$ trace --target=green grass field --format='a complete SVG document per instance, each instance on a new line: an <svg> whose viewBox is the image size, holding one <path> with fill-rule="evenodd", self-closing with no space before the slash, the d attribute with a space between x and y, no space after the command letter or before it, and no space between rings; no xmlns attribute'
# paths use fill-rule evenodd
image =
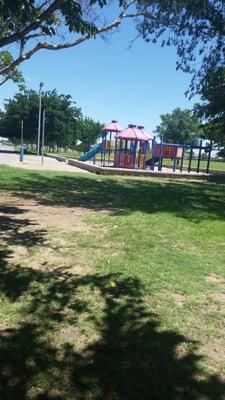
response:
<svg viewBox="0 0 225 400"><path fill-rule="evenodd" d="M215 161L211 160L210 165L210 170L218 170L225 171L225 162L223 162ZM206 169L207 167L207 161L203 160L201 160L200 164L200 168ZM193 168L197 168L197 160L192 160L191 167ZM184 162L184 166L188 167L188 160L185 160Z"/></svg>
<svg viewBox="0 0 225 400"><path fill-rule="evenodd" d="M74 150L68 150L67 152L63 151L60 151L53 154L57 156L73 157L79 157L82 152L79 152L75 150L73 151ZM53 153L48 153L51 154Z"/></svg>
<svg viewBox="0 0 225 400"><path fill-rule="evenodd" d="M1 166L0 174L0 398L6 400L38 399L113 400L223 400L225 392L225 221L225 183L167 181L154 179L118 178L99 177L94 175L27 171Z"/></svg>
<svg viewBox="0 0 225 400"><path fill-rule="evenodd" d="M225 171L225 162L215 161L211 160L210 163L210 171L215 170L221 171ZM173 166L173 161L169 159L163 159L163 166ZM207 165L207 161L203 160L201 160L200 165L200 169L205 169L206 171ZM192 160L191 167L192 169L196 169L197 167L197 160ZM184 160L184 167L188 167L189 163L189 161L188 160ZM178 171L179 170L179 166L177 166Z"/></svg>

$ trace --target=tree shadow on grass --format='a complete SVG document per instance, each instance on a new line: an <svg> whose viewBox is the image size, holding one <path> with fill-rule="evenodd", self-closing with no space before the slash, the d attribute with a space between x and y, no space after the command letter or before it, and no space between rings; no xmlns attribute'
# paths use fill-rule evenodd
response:
<svg viewBox="0 0 225 400"><path fill-rule="evenodd" d="M45 236L47 232L46 230L36 228L37 224L33 222L29 219L24 217L24 215L28 210L15 206L0 206L0 238L5 244L12 245L23 245L21 246L31 247L39 245L43 245Z"/></svg>
<svg viewBox="0 0 225 400"><path fill-rule="evenodd" d="M22 321L15 329L3 328L0 333L0 398L5 400L40 399L49 399L130 400L182 400L194 400L199 399L222 400L225 392L225 385L217 376L201 373L198 363L201 357L196 354L198 345L177 331L161 330L159 317L146 309L142 287L139 280L135 278L124 278L118 274L75 276L61 268L53 271L39 271L28 268L22 268L25 285L21 285L20 267L12 267L4 260L0 274L0 282L5 281L0 290L11 302L15 300L14 291L16 286L20 288L17 297L24 297L29 292L29 301L24 308ZM79 327L79 316L84 317L95 325L98 339L89 340L82 350L78 350L76 344L80 339L80 333L74 333L72 342L65 339L63 343L57 343L50 338L53 331L58 338L61 328L56 328L56 322L64 321L72 328ZM103 313L101 319L89 305L85 298L81 299L79 294L82 288L94 295L98 291L103 302ZM187 350L183 353L179 353L179 346L186 344ZM10 280L4 278L11 275Z"/></svg>
<svg viewBox="0 0 225 400"><path fill-rule="evenodd" d="M1 190L12 191L17 195L27 198L34 198L41 204L58 205L72 207L84 207L99 210L109 210L113 214L128 214L137 211L148 213L170 212L179 217L187 219L195 222L199 222L205 219L225 219L225 185L219 185L211 183L193 182L162 181L156 180L133 179L96 177L89 176L53 174L46 175L35 173L26 173L26 176L20 176L16 175L16 179L6 183L2 182L1 186Z"/></svg>
<svg viewBox="0 0 225 400"><path fill-rule="evenodd" d="M47 231L43 229L37 229L36 224L34 223L23 215L28 211L15 206L0 206L0 218L0 277L1 275L0 284L0 291L6 293L9 298L14 301L20 296L22 292L26 290L32 276L32 271L26 270L16 265L10 269L6 267L13 258L15 262L16 253L13 252L13 246L21 246L24 250L33 248L37 246L44 246Z"/></svg>
<svg viewBox="0 0 225 400"><path fill-rule="evenodd" d="M202 357L197 354L198 344L176 331L162 329L158 315L148 310L145 304L144 293L140 282L137 278L125 277L119 274L91 275L83 276L71 274L64 266L50 270L28 268L20 264L10 264L10 259L13 254L9 246L19 243L27 248L37 245L44 245L46 232L35 229L30 222L24 218L20 219L18 208L6 211L0 225L0 232L3 245L0 254L0 289L3 302L9 302L11 308L15 305L20 308L22 320L11 326L3 326L0 330L0 398L4 400L45 400L55 399L96 400L195 400L200 399L223 400L225 391L225 385L217 376L202 372L199 363ZM30 174L26 181L18 179L16 190L23 190L25 196L29 194L41 203L64 204L72 207L80 205L100 209L110 208L113 213L129 213L142 209L145 213L167 211L194 220L199 206L213 218L222 218L220 191L207 185L200 186L187 184L148 182L133 180L112 180L57 176L48 178L35 174L36 180L36 187ZM96 333L92 340L86 340L82 350L78 346L82 329L81 320L90 322L95 328ZM65 324L73 331L72 339L65 336L62 342L57 340ZM90 295L94 299L97 293L101 300L102 311L98 315L98 302L94 308L90 306ZM199 203L194 210L194 214L188 215L195 202Z"/></svg>

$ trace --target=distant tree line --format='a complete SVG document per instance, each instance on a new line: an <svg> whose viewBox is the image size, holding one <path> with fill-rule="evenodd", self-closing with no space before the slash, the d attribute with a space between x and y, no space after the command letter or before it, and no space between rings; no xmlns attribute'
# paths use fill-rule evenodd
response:
<svg viewBox="0 0 225 400"><path fill-rule="evenodd" d="M203 134L200 124L200 120L192 111L188 110L183 110L178 107L171 112L173 113L169 113L161 115L161 124L157 127L155 131L160 138L165 142L177 143L182 144L191 144L189 143L197 144L199 139Z"/></svg>
<svg viewBox="0 0 225 400"><path fill-rule="evenodd" d="M43 92L42 97L42 110L46 109L45 140L45 144L49 151L56 151L59 147L65 149L65 151L69 148L74 149L79 145L80 151L86 151L92 146L101 135L103 125L99 122L94 121L92 118L84 117L81 110L72 99L70 95L58 94L56 90ZM15 144L20 143L21 135L21 122L23 119L24 131L24 143L33 145L37 143L38 126L39 104L39 94L33 90L26 90L16 94L13 98L5 101L4 110L0 112L0 136L7 137Z"/></svg>

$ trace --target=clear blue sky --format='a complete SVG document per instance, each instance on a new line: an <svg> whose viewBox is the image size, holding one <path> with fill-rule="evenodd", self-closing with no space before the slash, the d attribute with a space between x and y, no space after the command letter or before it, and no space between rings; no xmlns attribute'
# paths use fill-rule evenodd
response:
<svg viewBox="0 0 225 400"><path fill-rule="evenodd" d="M49 90L56 88L59 93L71 94L73 98L82 109L84 114L106 124L113 119L117 119L125 127L129 123L142 124L152 132L160 121L160 115L171 111L176 107L191 108L196 100L188 101L184 94L188 87L190 76L176 70L176 52L174 48L162 48L158 45L149 44L141 40L136 41L132 49L128 49L129 41L135 37L135 32L132 23L126 23L119 31L112 35L109 42L104 42L101 38L91 40L75 48L56 52L42 51L33 56L30 60L23 64L22 70L26 79L27 86L38 91L39 81L45 82L44 89ZM10 98L17 90L17 86L11 83L6 83L0 90L0 106L6 98Z"/></svg>

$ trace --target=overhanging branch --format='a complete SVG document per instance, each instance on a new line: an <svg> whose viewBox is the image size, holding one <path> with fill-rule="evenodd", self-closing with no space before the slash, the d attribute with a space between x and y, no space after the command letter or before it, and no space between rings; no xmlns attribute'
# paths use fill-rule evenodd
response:
<svg viewBox="0 0 225 400"><path fill-rule="evenodd" d="M32 34L32 33L24 38L24 35L20 41L21 45L20 52L19 56L10 65L3 67L0 71L0 73L3 77L2 81L0 81L0 86L13 76L19 65L25 61L29 59L37 52L43 49L48 50L54 51L64 49L71 48L81 44L91 38L118 27L121 24L122 20L129 18L129 19L141 16L146 16L146 12L142 12L132 13L124 12L135 2L131 0L131 2L117 17L113 22L106 24L101 27L97 28L95 34L91 37L89 33L82 36L77 39L70 42L54 44L46 42L39 42L27 52L24 49L25 42L30 39L32 39L39 36L39 34ZM56 0L42 15L47 13L47 16L50 12L50 8L55 10L59 4L61 0ZM33 30L32 23L29 27L25 28L22 32L18 33L18 38L23 33L27 34ZM13 34L9 40L14 41L16 38L12 39L14 35ZM35 29L37 29L39 25L35 25ZM1 39L0 41L0 48L1 46Z"/></svg>
<svg viewBox="0 0 225 400"><path fill-rule="evenodd" d="M70 48L77 46L89 39L90 39L90 35L87 34L71 42L56 44L52 44L45 42L40 42L30 50L28 52L24 53L21 55L9 65L5 67L0 70L0 75L4 75L8 74L16 68L22 63L27 60L31 58L31 56L42 49L51 50L58 50ZM123 17L124 19L124 15L122 12L112 23L108 24L105 25L100 28L98 28L94 36L95 36L108 31L119 26L121 24ZM1 86L1 81L0 84Z"/></svg>
<svg viewBox="0 0 225 400"><path fill-rule="evenodd" d="M36 30L41 24L44 21L57 10L62 2L62 0L55 0L40 16L39 18L32 22L26 27L20 31L13 34L7 37L4 37L0 39L0 48L25 38L26 35L32 31Z"/></svg>

